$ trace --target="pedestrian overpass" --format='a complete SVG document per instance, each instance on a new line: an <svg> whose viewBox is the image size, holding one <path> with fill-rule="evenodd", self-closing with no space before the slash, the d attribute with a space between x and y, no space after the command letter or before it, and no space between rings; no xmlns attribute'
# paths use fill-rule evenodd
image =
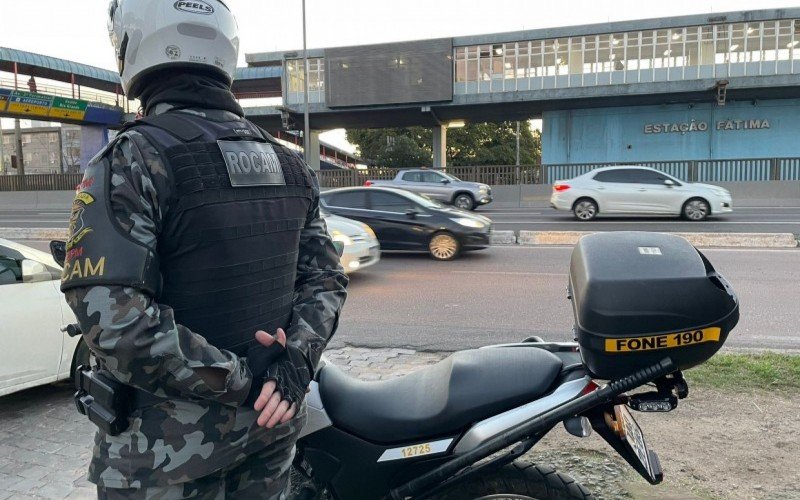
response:
<svg viewBox="0 0 800 500"><path fill-rule="evenodd" d="M800 157L795 134L800 127L800 8L790 8L709 14L586 25L364 46L308 50L309 113L311 129L322 130L343 127L398 127L420 125L433 128L434 167L445 166L446 127L473 122L543 118L543 163L638 162L665 160ZM247 54L248 65L283 68L283 108L265 107L248 110L248 116L263 126L274 127L291 120L302 125L305 80L301 50Z"/></svg>
<svg viewBox="0 0 800 500"><path fill-rule="evenodd" d="M118 74L112 71L58 58L8 48L0 47L0 117L71 123L82 126L82 166L108 142L108 129L117 129L126 121L132 119L139 107L138 101L127 99L120 86ZM260 99L280 98L283 67L278 66L237 68L232 90L243 106ZM331 145L320 143L321 164L329 168L352 167L361 162L359 158ZM296 148L300 142L295 134L280 132L280 124L270 127L278 139Z"/></svg>

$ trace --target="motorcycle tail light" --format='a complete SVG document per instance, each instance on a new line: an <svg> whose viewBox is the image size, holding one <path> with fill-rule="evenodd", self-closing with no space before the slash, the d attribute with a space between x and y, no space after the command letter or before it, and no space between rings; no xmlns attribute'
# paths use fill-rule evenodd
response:
<svg viewBox="0 0 800 500"><path fill-rule="evenodd" d="M585 395L589 394L599 389L599 385L597 385L594 381L590 381L584 388L581 393L582 396Z"/></svg>

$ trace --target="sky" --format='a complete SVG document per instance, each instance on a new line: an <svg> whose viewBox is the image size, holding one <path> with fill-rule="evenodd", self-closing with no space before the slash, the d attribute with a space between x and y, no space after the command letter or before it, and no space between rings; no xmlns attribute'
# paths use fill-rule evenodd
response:
<svg viewBox="0 0 800 500"><path fill-rule="evenodd" d="M520 30L705 13L788 7L800 7L800 0L563 0L557 1L501 0L306 0L308 48L345 46ZM0 46L44 54L110 69L116 68L106 28L108 0L0 0ZM238 19L241 42L240 65L245 66L244 53L302 49L302 0L226 0ZM324 133L323 140L346 147L343 131Z"/></svg>

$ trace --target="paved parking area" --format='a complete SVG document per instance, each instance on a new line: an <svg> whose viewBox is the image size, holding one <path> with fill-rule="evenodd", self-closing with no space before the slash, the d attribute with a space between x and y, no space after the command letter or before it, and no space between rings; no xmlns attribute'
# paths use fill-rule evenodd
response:
<svg viewBox="0 0 800 500"><path fill-rule="evenodd" d="M96 499L95 487L86 480L86 471L91 455L94 427L85 417L77 413L73 405L71 384L66 383L40 387L3 397L0 406L0 500L15 499ZM355 376L368 380L376 380L406 373L441 359L443 354L420 353L407 349L364 349L347 347L328 351L329 360Z"/></svg>

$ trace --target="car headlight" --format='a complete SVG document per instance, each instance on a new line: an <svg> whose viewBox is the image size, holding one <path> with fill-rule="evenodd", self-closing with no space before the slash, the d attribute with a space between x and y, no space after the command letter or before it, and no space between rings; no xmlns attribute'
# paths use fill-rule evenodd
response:
<svg viewBox="0 0 800 500"><path fill-rule="evenodd" d="M462 226L473 228L482 228L486 225L481 221L469 218L452 218L451 220Z"/></svg>
<svg viewBox="0 0 800 500"><path fill-rule="evenodd" d="M378 239L377 238L372 228L369 226L365 224L362 224L362 227L364 230L371 238L376 239Z"/></svg>
<svg viewBox="0 0 800 500"><path fill-rule="evenodd" d="M479 191L485 192L489 192L487 191L491 188L487 185L480 185L479 187Z"/></svg>
<svg viewBox="0 0 800 500"><path fill-rule="evenodd" d="M338 230L334 230L330 233L333 241L337 241L342 243L346 246L352 245L352 239L347 235Z"/></svg>

